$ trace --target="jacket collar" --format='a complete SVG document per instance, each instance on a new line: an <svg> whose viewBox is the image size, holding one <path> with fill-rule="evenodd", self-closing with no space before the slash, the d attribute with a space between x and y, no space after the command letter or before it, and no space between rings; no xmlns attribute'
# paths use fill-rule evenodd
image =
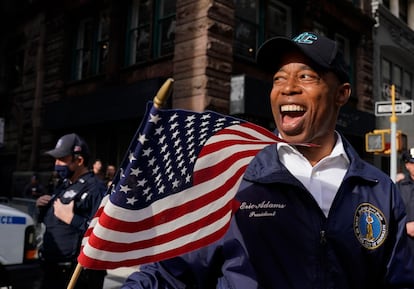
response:
<svg viewBox="0 0 414 289"><path fill-rule="evenodd" d="M278 182L285 183L292 183L293 176L280 161L277 151L277 143L266 147L257 154L250 163L244 175L244 179L254 182L263 183L274 183ZM358 177L364 179L369 182L378 182L378 177L371 165L362 160L347 140L341 135L343 143L344 149L350 161L350 166L344 178Z"/></svg>

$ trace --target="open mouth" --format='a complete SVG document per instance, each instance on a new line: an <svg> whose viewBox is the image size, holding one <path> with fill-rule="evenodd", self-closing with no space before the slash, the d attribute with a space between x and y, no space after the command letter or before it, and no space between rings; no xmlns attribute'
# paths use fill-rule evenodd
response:
<svg viewBox="0 0 414 289"><path fill-rule="evenodd" d="M306 110L306 108L302 106L294 104L290 104L288 105L282 105L280 108L281 113L291 115L291 116L298 115L298 116L303 115Z"/></svg>
<svg viewBox="0 0 414 289"><path fill-rule="evenodd" d="M284 131L285 133L294 135L300 131L303 125L304 119L303 117L306 112L306 107L296 104L285 104L287 105L282 105L280 106L281 118L280 129Z"/></svg>

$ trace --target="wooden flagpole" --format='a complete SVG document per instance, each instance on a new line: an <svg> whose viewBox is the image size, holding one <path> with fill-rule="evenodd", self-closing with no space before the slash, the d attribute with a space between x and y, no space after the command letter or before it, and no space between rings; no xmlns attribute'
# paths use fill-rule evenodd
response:
<svg viewBox="0 0 414 289"><path fill-rule="evenodd" d="M172 78L168 78L161 87L158 91L156 95L153 100L154 106L157 108L162 108L165 104L172 91L172 85L174 81ZM78 263L75 268L74 272L67 287L67 289L73 289L75 286L78 278L82 270L82 266Z"/></svg>

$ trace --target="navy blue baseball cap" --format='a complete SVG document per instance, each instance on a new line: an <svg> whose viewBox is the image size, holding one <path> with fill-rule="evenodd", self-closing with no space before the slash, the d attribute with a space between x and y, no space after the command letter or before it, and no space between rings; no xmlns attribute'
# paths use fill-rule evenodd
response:
<svg viewBox="0 0 414 289"><path fill-rule="evenodd" d="M405 151L402 155L402 159L405 163L406 162L414 163L414 148L412 148L408 151Z"/></svg>
<svg viewBox="0 0 414 289"><path fill-rule="evenodd" d="M261 45L258 50L256 59L258 66L267 71L273 73L278 70L282 57L287 53L291 51L298 50L311 60L318 67L323 70L331 71L335 73L341 82L349 82L349 77L347 67L344 61L342 53L339 51L337 42L316 33L310 32L305 32L291 39L284 37L275 37L268 40Z"/></svg>
<svg viewBox="0 0 414 289"><path fill-rule="evenodd" d="M84 140L81 137L74 133L70 133L72 134L67 134L61 137L57 142L55 148L44 153L57 159L71 155L81 155L87 157L89 157L90 154L88 146Z"/></svg>

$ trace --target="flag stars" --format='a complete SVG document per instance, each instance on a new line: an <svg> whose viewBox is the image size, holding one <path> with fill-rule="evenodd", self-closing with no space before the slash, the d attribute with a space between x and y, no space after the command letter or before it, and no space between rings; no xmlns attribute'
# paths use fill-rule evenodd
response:
<svg viewBox="0 0 414 289"><path fill-rule="evenodd" d="M186 134L187 136L190 135L192 137L194 133L194 128L192 128L188 130Z"/></svg>
<svg viewBox="0 0 414 289"><path fill-rule="evenodd" d="M171 124L170 129L172 131L179 125L176 121L175 123Z"/></svg>
<svg viewBox="0 0 414 289"><path fill-rule="evenodd" d="M151 122L155 124L157 124L160 119L161 121L161 119L158 114L156 115L154 115L150 114L150 118L149 122Z"/></svg>
<svg viewBox="0 0 414 289"><path fill-rule="evenodd" d="M130 188L126 185L127 186L121 185L120 186L120 192L122 192L126 194L132 189Z"/></svg>
<svg viewBox="0 0 414 289"><path fill-rule="evenodd" d="M131 151L128 158L130 163L132 163L135 159L136 161L136 159L133 153Z"/></svg>
<svg viewBox="0 0 414 289"><path fill-rule="evenodd" d="M176 158L177 161L181 161L183 158L183 154L181 154L181 153L177 151L178 155L177 153Z"/></svg>
<svg viewBox="0 0 414 289"><path fill-rule="evenodd" d="M173 122L178 116L178 114L176 113L170 117L169 122Z"/></svg>
<svg viewBox="0 0 414 289"><path fill-rule="evenodd" d="M174 188L178 188L179 183L180 183L178 179L175 179L172 183L173 190Z"/></svg>
<svg viewBox="0 0 414 289"><path fill-rule="evenodd" d="M210 119L211 117L211 115L209 114L203 114L201 117L201 119L206 120L206 119Z"/></svg>
<svg viewBox="0 0 414 289"><path fill-rule="evenodd" d="M135 170L135 168L131 168L131 170L130 174L136 176L138 176L141 172L142 174L142 170L139 169L141 168L136 168Z"/></svg>
<svg viewBox="0 0 414 289"><path fill-rule="evenodd" d="M163 160L166 161L170 158L170 152L168 152L164 155Z"/></svg>
<svg viewBox="0 0 414 289"><path fill-rule="evenodd" d="M185 167L184 166L181 170L181 175L184 176L187 174L187 168Z"/></svg>
<svg viewBox="0 0 414 289"><path fill-rule="evenodd" d="M152 169L152 174L155 175L157 175L159 171L160 167L159 166L155 166L153 170Z"/></svg>
<svg viewBox="0 0 414 289"><path fill-rule="evenodd" d="M155 181L157 184L160 180L161 182L161 176L159 173L157 176L156 174Z"/></svg>
<svg viewBox="0 0 414 289"><path fill-rule="evenodd" d="M148 195L150 191L150 188L147 188L143 190L143 195Z"/></svg>
<svg viewBox="0 0 414 289"><path fill-rule="evenodd" d="M178 129L176 132L175 130L172 134L172 139L176 139L179 134L179 133Z"/></svg>
<svg viewBox="0 0 414 289"><path fill-rule="evenodd" d="M145 156L149 157L151 152L154 150L152 148L148 148L144 150L143 151L143 156Z"/></svg>
<svg viewBox="0 0 414 289"><path fill-rule="evenodd" d="M191 176L192 175L188 174L185 179L186 181L186 183L190 183L191 181Z"/></svg>
<svg viewBox="0 0 414 289"><path fill-rule="evenodd" d="M165 127L161 126L156 129L155 130L155 135L161 135L164 129L164 128Z"/></svg>
<svg viewBox="0 0 414 289"><path fill-rule="evenodd" d="M132 205L136 204L134 203L138 201L139 200L134 197L134 196L131 198L127 198L126 197L127 201L126 203Z"/></svg>
<svg viewBox="0 0 414 289"><path fill-rule="evenodd" d="M175 172L170 172L172 173L168 174L168 179L170 182L173 178L175 174L173 173Z"/></svg>
<svg viewBox="0 0 414 289"><path fill-rule="evenodd" d="M147 180L146 179L142 179L142 180L137 181L137 187L144 187L147 182Z"/></svg>
<svg viewBox="0 0 414 289"><path fill-rule="evenodd" d="M152 193L148 195L146 199L147 202L151 200L152 198L153 193L152 195Z"/></svg>
<svg viewBox="0 0 414 289"><path fill-rule="evenodd" d="M165 141L166 136L164 134L163 136L159 138L159 140L158 144L163 144Z"/></svg>
<svg viewBox="0 0 414 289"><path fill-rule="evenodd" d="M166 149L167 151L168 145L169 144L166 144L162 146L160 150L161 153L165 153Z"/></svg>
<svg viewBox="0 0 414 289"><path fill-rule="evenodd" d="M163 184L158 190L158 194L161 194L165 193L165 187Z"/></svg>
<svg viewBox="0 0 414 289"><path fill-rule="evenodd" d="M194 122L188 122L185 126L185 128L189 128L193 126L194 124Z"/></svg>
<svg viewBox="0 0 414 289"><path fill-rule="evenodd" d="M154 156L152 159L148 160L148 165L152 167L153 166L154 166L155 161L156 163L156 159Z"/></svg>
<svg viewBox="0 0 414 289"><path fill-rule="evenodd" d="M145 135L146 134L139 134L138 141L139 142L140 142L143 146L145 142L148 141L148 140Z"/></svg>
<svg viewBox="0 0 414 289"><path fill-rule="evenodd" d="M192 114L191 115L187 117L185 121L188 122L193 122L195 118L195 116L196 115Z"/></svg>

